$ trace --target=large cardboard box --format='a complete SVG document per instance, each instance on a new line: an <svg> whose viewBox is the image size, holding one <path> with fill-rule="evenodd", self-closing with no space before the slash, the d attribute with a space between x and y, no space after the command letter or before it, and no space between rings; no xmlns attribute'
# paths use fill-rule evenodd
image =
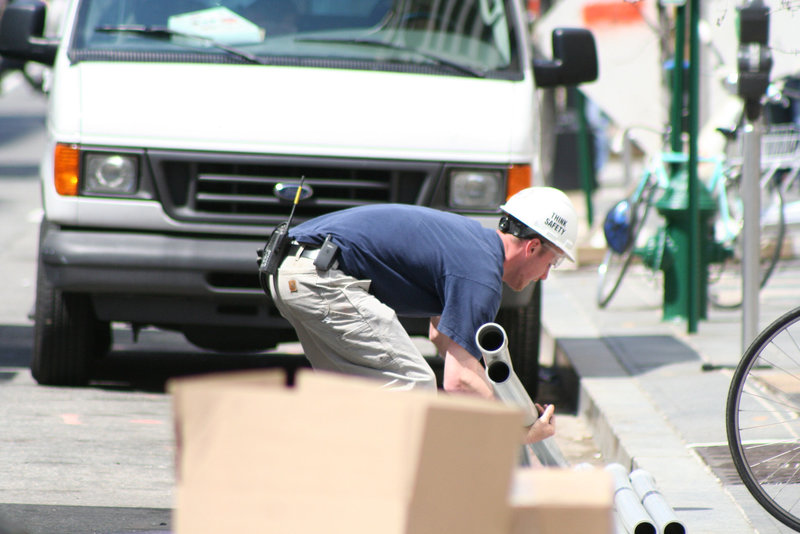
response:
<svg viewBox="0 0 800 534"><path fill-rule="evenodd" d="M522 413L494 402L464 397L380 390L373 382L319 373L299 373L295 388L286 388L282 374L266 371L178 379L169 384L174 403L177 447L177 484L174 526L176 534L233 533L418 534L452 532L483 534L507 534L510 523L509 490L523 432Z"/></svg>
<svg viewBox="0 0 800 534"><path fill-rule="evenodd" d="M593 534L614 534L613 500L614 494L613 482L609 473L602 469L584 470L575 470L559 468L531 469L519 468L514 474L511 496L512 518L510 534L579 534L589 532Z"/></svg>

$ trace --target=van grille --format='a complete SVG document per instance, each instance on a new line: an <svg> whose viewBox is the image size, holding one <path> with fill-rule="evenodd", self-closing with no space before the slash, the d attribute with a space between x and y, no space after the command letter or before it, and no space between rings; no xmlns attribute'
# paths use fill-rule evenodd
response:
<svg viewBox="0 0 800 534"><path fill-rule="evenodd" d="M155 185L166 211L177 220L245 224L274 224L285 219L290 209L290 202L275 197L274 188L278 183L295 184L305 177L304 184L313 188L313 196L298 205L295 214L296 222L332 211L362 205L391 202L413 204L429 204L441 169L441 164L411 164L404 162L303 159L288 159L268 157L197 154L149 152Z"/></svg>

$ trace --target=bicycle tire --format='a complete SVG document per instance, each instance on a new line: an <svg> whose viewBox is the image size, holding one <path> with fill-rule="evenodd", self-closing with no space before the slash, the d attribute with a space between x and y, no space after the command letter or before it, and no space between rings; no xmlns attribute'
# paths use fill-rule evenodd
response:
<svg viewBox="0 0 800 534"><path fill-rule="evenodd" d="M773 273L780 259L786 230L784 197L780 185L767 180L761 187L762 204L760 226L760 272L759 289L763 289ZM712 306L721 309L738 309L742 303L741 259L743 255L740 229L739 234L733 244L734 257L724 263L716 273L710 273L708 299ZM741 198L738 194L738 186L739 176L735 178L736 186L727 188L729 192L736 192L736 196L727 200L730 212L738 212L736 219L742 220L740 203ZM769 217L774 214L776 220L771 224Z"/></svg>
<svg viewBox="0 0 800 534"><path fill-rule="evenodd" d="M648 176L648 182L639 196L631 199L631 203L633 216L631 226L631 235L627 246L622 253L618 253L609 247L604 256L603 260L598 267L598 282L596 294L596 303L599 308L605 308L616 293L632 260L637 240L645 223L652 204L652 198L657 188Z"/></svg>
<svg viewBox="0 0 800 534"><path fill-rule="evenodd" d="M800 533L800 306L784 314L761 332L746 350L735 371L728 392L725 417L729 449L736 469L745 486L758 503L777 520Z"/></svg>

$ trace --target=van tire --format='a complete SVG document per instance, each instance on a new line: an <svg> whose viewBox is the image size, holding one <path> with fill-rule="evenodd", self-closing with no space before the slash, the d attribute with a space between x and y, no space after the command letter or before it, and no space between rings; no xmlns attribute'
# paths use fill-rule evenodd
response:
<svg viewBox="0 0 800 534"><path fill-rule="evenodd" d="M45 275L42 258L38 265L35 309L34 314L34 340L31 370L33 377L39 384L61 386L82 386L88 383L90 375L90 365L92 361L104 355L110 347L111 336L110 323L97 320L89 296L81 294L66 293L53 287Z"/></svg>
<svg viewBox="0 0 800 534"><path fill-rule="evenodd" d="M508 348L514 370L531 399L535 401L538 393L539 377L539 349L541 322L540 318L541 304L541 290L539 282L536 282L531 300L527 306L516 308L501 309L497 316L497 321L506 331L508 339Z"/></svg>

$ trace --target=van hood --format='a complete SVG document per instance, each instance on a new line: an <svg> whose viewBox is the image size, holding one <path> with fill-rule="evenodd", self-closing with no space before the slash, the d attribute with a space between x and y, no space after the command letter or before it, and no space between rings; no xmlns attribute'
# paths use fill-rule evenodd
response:
<svg viewBox="0 0 800 534"><path fill-rule="evenodd" d="M519 82L460 77L345 70L238 65L120 63L82 62L72 66L80 82L79 141L88 144L236 152L354 157L499 162L530 158L531 133L522 126L529 121L520 120L520 113L534 113L534 95Z"/></svg>

